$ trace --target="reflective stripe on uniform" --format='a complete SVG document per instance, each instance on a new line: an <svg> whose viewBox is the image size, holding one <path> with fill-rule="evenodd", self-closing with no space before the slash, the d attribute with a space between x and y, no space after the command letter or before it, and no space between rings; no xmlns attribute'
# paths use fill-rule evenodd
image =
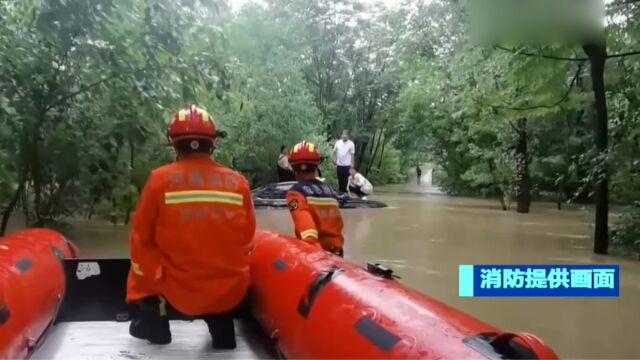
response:
<svg viewBox="0 0 640 360"><path fill-rule="evenodd" d="M131 268L134 274L139 275L137 276L142 276L144 275L139 266L140 265L132 261L131 262Z"/></svg>
<svg viewBox="0 0 640 360"><path fill-rule="evenodd" d="M209 115L206 111L202 111L201 115L202 117L203 122L205 122L205 123L209 121Z"/></svg>
<svg viewBox="0 0 640 360"><path fill-rule="evenodd" d="M309 229L302 231L300 234L301 238L311 237L318 238L318 231L314 229Z"/></svg>
<svg viewBox="0 0 640 360"><path fill-rule="evenodd" d="M243 196L237 193L220 191L206 190L192 190L186 191L165 192L165 204L203 203L222 203L234 205L243 206Z"/></svg>
<svg viewBox="0 0 640 360"><path fill-rule="evenodd" d="M337 200L336 200L332 198L309 197L306 198L306 199L309 205L310 204L320 206L337 206L338 204Z"/></svg>
<svg viewBox="0 0 640 360"><path fill-rule="evenodd" d="M178 120L181 121L185 121L186 119L186 110L181 110L180 112L179 110L178 116Z"/></svg>
<svg viewBox="0 0 640 360"><path fill-rule="evenodd" d="M159 296L159 315L162 316L166 316L167 314L166 300L163 296Z"/></svg>

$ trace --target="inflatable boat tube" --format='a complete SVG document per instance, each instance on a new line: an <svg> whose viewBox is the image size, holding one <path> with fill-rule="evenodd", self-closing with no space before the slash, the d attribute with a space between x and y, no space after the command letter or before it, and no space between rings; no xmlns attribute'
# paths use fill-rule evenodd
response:
<svg viewBox="0 0 640 360"><path fill-rule="evenodd" d="M59 233L45 229L33 229L16 233L0 239L0 359L24 359L36 347L48 327L52 325L65 291L65 277L62 259L76 257L78 253L77 248Z"/></svg>
<svg viewBox="0 0 640 360"><path fill-rule="evenodd" d="M502 333L497 329L466 314L407 287L395 280L391 271L375 264L363 268L297 240L270 232L258 231L254 240L255 245L251 257L252 297L254 315L267 333L274 341L281 357L292 359L486 359L522 358L533 359L557 359L557 355L538 337L525 333Z"/></svg>

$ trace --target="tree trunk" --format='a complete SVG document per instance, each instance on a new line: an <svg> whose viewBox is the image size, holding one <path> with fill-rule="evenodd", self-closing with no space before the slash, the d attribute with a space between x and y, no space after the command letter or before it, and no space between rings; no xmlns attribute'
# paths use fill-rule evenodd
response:
<svg viewBox="0 0 640 360"><path fill-rule="evenodd" d="M112 203L112 207L110 215L110 222L114 225L118 224L117 223L117 205L115 196L112 196L111 199Z"/></svg>
<svg viewBox="0 0 640 360"><path fill-rule="evenodd" d="M562 210L562 205L566 191L566 179L567 181L569 175L567 171L565 171L565 173L558 179L558 183L556 191L556 200L557 210Z"/></svg>
<svg viewBox="0 0 640 360"><path fill-rule="evenodd" d="M135 148L134 143L132 138L129 139L130 147L130 184L133 185L133 176L134 162L135 158L134 156L135 152ZM130 188L129 193L128 202L125 214L124 225L128 225L133 205L133 195Z"/></svg>
<svg viewBox="0 0 640 360"><path fill-rule="evenodd" d="M9 219L19 199L23 189L24 181L21 181L13 197L9 203L4 209L2 214L2 218L0 226L0 236L4 236L7 228Z"/></svg>
<svg viewBox="0 0 640 360"><path fill-rule="evenodd" d="M383 140L384 133L384 129L380 129L380 134L378 137L375 147L372 146L373 150L374 149L372 153L367 167L365 173L365 177L367 177L370 171L373 164L379 148L380 144ZM375 140L375 135L374 138Z"/></svg>
<svg viewBox="0 0 640 360"><path fill-rule="evenodd" d="M384 141L382 145L382 147L379 160L378 163L378 170L382 170L382 164L384 152L385 147L386 143L386 141Z"/></svg>
<svg viewBox="0 0 640 360"><path fill-rule="evenodd" d="M494 187L493 185L493 190L498 197L501 205L502 210L504 211L508 210L507 203L506 205L505 198L505 194L502 190L497 184L496 177L494 171L495 168L492 160L487 160L488 169L492 176Z"/></svg>
<svg viewBox="0 0 640 360"><path fill-rule="evenodd" d="M44 219L41 214L42 208L42 185L40 159L40 131L45 115L44 111L39 120L33 125L32 134L32 140L30 146L32 151L29 163L29 171L33 181L34 199L35 227L44 227Z"/></svg>
<svg viewBox="0 0 640 360"><path fill-rule="evenodd" d="M373 159L372 160L372 155L375 154L374 150L376 146L376 142L377 138L378 130L376 129L371 140L371 146L369 149L369 154L368 152L369 157L368 162L364 167L361 166L359 170L362 173L366 176L367 176L371 168Z"/></svg>
<svg viewBox="0 0 640 360"><path fill-rule="evenodd" d="M25 227L29 227L30 223L29 222L29 205L28 192L29 190L28 183L25 183L22 190L21 195L22 209L24 217L24 225Z"/></svg>
<svg viewBox="0 0 640 360"><path fill-rule="evenodd" d="M364 141L359 149L356 151L355 162L355 163L351 165L355 168L359 168L365 152L367 147L369 143L369 141Z"/></svg>
<svg viewBox="0 0 640 360"><path fill-rule="evenodd" d="M563 187L560 187L557 191L556 198L557 210L562 210L562 201L564 190L563 192Z"/></svg>
<svg viewBox="0 0 640 360"><path fill-rule="evenodd" d="M603 163L599 164L601 172L598 174L595 192L596 209L595 218L594 246L593 251L599 254L607 254L608 250L608 179L606 159L608 144L608 121L606 97L604 83L604 73L606 60L607 56L605 44L588 44L583 46L583 49L590 61L592 85L595 101L595 107L596 111L595 120L595 139L599 157L603 159Z"/></svg>
<svg viewBox="0 0 640 360"><path fill-rule="evenodd" d="M130 166L129 164L130 169L129 169L131 173L133 172L135 156L135 145L132 138L130 137L129 141L130 155Z"/></svg>
<svg viewBox="0 0 640 360"><path fill-rule="evenodd" d="M91 220L94 213L94 209L96 200L92 200L89 207L87 216L87 220Z"/></svg>
<svg viewBox="0 0 640 360"><path fill-rule="evenodd" d="M124 225L128 225L130 220L131 210L131 209L130 205L127 209L125 214Z"/></svg>
<svg viewBox="0 0 640 360"><path fill-rule="evenodd" d="M505 200L506 196L506 195L502 190L498 189L497 190L501 207L503 211L507 211L508 209L508 207Z"/></svg>
<svg viewBox="0 0 640 360"><path fill-rule="evenodd" d="M517 206L517 213L529 213L531 201L530 186L530 178L528 164L528 150L527 143L528 139L527 128L527 118L522 118L517 120L516 130L515 163L515 187Z"/></svg>

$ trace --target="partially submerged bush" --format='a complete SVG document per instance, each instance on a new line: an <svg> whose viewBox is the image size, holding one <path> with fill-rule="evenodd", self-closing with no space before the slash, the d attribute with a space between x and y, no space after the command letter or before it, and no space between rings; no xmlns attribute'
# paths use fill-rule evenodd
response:
<svg viewBox="0 0 640 360"><path fill-rule="evenodd" d="M640 254L640 201L635 201L633 205L623 212L618 223L614 227L612 234L612 244L620 248L625 251L635 254Z"/></svg>

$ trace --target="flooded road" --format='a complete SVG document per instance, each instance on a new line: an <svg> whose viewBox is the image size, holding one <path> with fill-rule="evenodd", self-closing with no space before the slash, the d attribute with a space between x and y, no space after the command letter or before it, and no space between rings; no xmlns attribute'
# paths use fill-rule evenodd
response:
<svg viewBox="0 0 640 360"><path fill-rule="evenodd" d="M385 209L344 210L346 246L345 256L355 262L376 261L394 269L404 283L504 330L532 332L542 337L564 358L640 358L640 262L609 256L599 256L591 253L591 213L577 208L557 211L554 204L533 204L531 215L501 211L496 200L454 198L441 195L432 189L404 185L381 188L373 198L386 202L391 206ZM621 271L620 298L598 299L551 298L525 299L458 298L457 265L480 263L537 263L562 264L619 263ZM84 257L119 257L128 255L127 228L110 226L98 221L86 222L75 222L76 231L73 237L82 249ZM258 210L258 227L293 235L293 228L287 210Z"/></svg>

